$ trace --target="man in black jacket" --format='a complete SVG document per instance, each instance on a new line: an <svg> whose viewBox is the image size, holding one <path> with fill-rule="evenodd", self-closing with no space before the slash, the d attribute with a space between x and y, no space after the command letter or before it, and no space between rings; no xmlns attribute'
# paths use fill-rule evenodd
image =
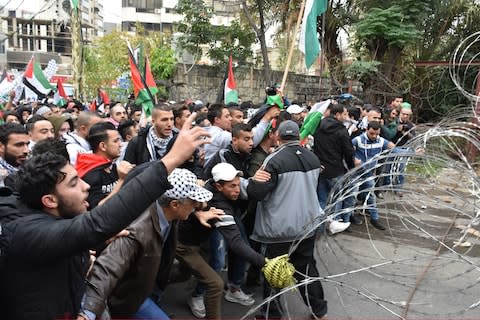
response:
<svg viewBox="0 0 480 320"><path fill-rule="evenodd" d="M64 157L48 153L34 157L27 161L19 171L17 180L20 203L30 208L12 211L11 202L0 201L0 220L2 232L0 236L2 265L0 276L0 305L3 319L47 319L76 317L79 311L81 298L85 290L85 278L89 263L88 249L107 240L124 228L147 209L149 205L171 187L167 179L168 173L189 158L197 147L210 141L199 138L209 134L199 127L191 129L192 116L178 135L177 142L162 160L154 163L137 177L132 180L107 202L87 213L87 201L89 185L80 179L75 170ZM12 221L12 214L18 215Z"/></svg>
<svg viewBox="0 0 480 320"><path fill-rule="evenodd" d="M174 125L174 119L173 108L167 104L163 103L154 106L152 113L152 126L140 131L138 135L130 141L125 153L124 160L137 165L142 163L160 159L165 155L173 143L174 135L173 129Z"/></svg>
<svg viewBox="0 0 480 320"><path fill-rule="evenodd" d="M213 167L219 163L223 163L224 162L232 164L237 170L242 171L243 175L246 175L246 173L250 155L253 147L253 135L251 127L248 124L241 123L233 125L232 129L232 140L228 147L220 150L205 164L204 175L205 180L209 179L212 175L211 172Z"/></svg>
<svg viewBox="0 0 480 320"><path fill-rule="evenodd" d="M132 164L138 165L147 162L161 159L170 149L176 140L178 133L174 132L174 115L172 106L162 103L155 106L152 112L152 126L146 128L140 131L137 136L130 141L125 152L124 160ZM199 178L203 175L197 150L193 156L183 163L181 167L189 170L196 174Z"/></svg>
<svg viewBox="0 0 480 320"><path fill-rule="evenodd" d="M348 112L346 107L341 104L329 104L330 114L327 118L322 120L314 135L314 143L313 150L319 159L324 170L320 173L319 183L317 190L318 197L322 210L326 208L329 195L334 187L348 169L354 168L353 157L354 151L348 131L343 122L348 118ZM351 221L357 224L361 223L361 219L352 216L348 208L343 208L342 201L338 200L331 194L330 203L336 203L332 211L334 213L341 212L342 208L348 211L335 218L341 219L346 223ZM339 185L336 190L340 190Z"/></svg>
<svg viewBox="0 0 480 320"><path fill-rule="evenodd" d="M230 164L237 170L242 172L242 176L246 176L249 158L253 147L253 134L250 125L242 123L238 123L232 126L232 140L230 144L227 148L219 150L210 160L206 165L204 171L204 179L212 178L212 168L221 163L226 163ZM246 267L246 263L243 259L239 259L234 253L229 252L228 271L228 285L230 289L227 294L231 293L234 289L235 295L230 295L230 302L239 303L245 305L250 305L255 302L252 298L244 294L240 287L243 281ZM220 232L214 230L210 237L210 264L215 271L220 272L225 265L225 259L226 249L224 244L225 242ZM245 193L243 199L236 202L239 213L237 214L238 218L236 222L246 239L247 236L241 218L247 208L248 204ZM243 186L248 183L245 179L240 178Z"/></svg>

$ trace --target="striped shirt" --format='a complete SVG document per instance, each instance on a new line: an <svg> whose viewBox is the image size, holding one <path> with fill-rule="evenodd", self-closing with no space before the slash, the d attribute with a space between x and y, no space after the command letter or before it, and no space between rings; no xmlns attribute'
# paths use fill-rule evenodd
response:
<svg viewBox="0 0 480 320"><path fill-rule="evenodd" d="M382 137L378 136L375 140L370 140L367 135L367 132L365 132L360 135L352 139L352 143L355 151L353 156L357 159L361 160L362 163L365 163L379 154L383 151L387 149L390 142ZM370 169L374 167L377 161L371 161L366 169Z"/></svg>

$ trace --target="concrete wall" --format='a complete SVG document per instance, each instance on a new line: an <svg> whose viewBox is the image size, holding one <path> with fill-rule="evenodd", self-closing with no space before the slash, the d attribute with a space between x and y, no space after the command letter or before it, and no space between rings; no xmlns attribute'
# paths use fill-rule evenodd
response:
<svg viewBox="0 0 480 320"><path fill-rule="evenodd" d="M209 66L196 66L189 72L185 74L183 64L178 64L174 78L175 87L170 91L171 99L179 101L183 99L190 98L195 100L199 99L205 102L215 102L219 94L223 91L225 72L225 67ZM322 79L322 90L320 90L320 80L318 76L309 76L289 73L284 92L291 102L297 100L304 102L309 102L318 101L319 98L328 96L330 86L329 79ZM244 102L250 100L255 103L259 103L263 101L265 97L265 89L269 84L264 83L263 70L246 67L238 67L234 69L234 74L239 95ZM281 83L283 72L273 71L273 78L277 83Z"/></svg>

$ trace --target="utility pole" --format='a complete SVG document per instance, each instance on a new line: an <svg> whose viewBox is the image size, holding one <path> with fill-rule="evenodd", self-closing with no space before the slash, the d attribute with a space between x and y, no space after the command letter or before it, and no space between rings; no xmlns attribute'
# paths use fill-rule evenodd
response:
<svg viewBox="0 0 480 320"><path fill-rule="evenodd" d="M76 97L80 98L82 94L81 78L82 78L81 70L82 62L82 53L81 24L79 10L81 9L73 7L72 9L71 22L71 29L72 51L72 58L73 80L73 85Z"/></svg>

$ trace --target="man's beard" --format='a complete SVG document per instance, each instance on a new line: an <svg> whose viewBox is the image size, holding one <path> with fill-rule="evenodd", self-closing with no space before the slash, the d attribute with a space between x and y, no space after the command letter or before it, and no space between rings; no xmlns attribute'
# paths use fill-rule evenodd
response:
<svg viewBox="0 0 480 320"><path fill-rule="evenodd" d="M75 212L75 210L71 207L73 207L71 202L67 199L68 200L64 200L64 198L58 195L57 194L58 204L58 212L61 217L67 219L69 219L73 218L81 213L82 212Z"/></svg>
<svg viewBox="0 0 480 320"><path fill-rule="evenodd" d="M5 150L4 159L7 163L14 167L18 167L20 165L17 161L17 157L14 156L8 153L8 150Z"/></svg>

